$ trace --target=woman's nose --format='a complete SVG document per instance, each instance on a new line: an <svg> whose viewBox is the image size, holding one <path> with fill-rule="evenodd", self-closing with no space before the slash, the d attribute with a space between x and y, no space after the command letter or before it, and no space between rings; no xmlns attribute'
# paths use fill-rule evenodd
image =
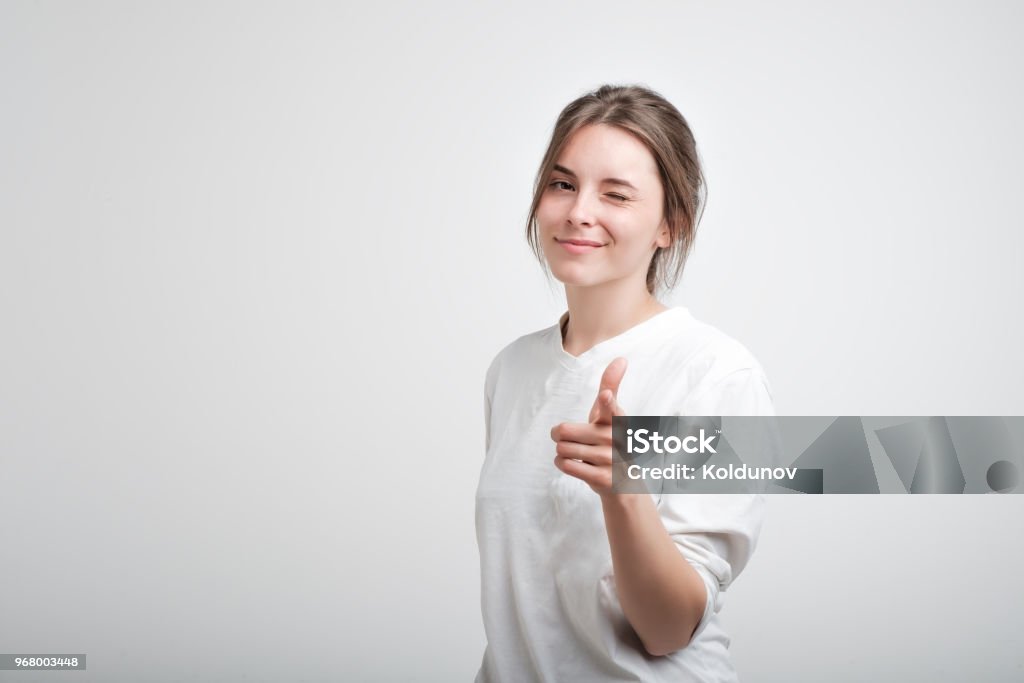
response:
<svg viewBox="0 0 1024 683"><path fill-rule="evenodd" d="M575 201L569 215L570 222L576 225L594 225L593 209L591 203L592 199L591 194L581 191L577 193Z"/></svg>

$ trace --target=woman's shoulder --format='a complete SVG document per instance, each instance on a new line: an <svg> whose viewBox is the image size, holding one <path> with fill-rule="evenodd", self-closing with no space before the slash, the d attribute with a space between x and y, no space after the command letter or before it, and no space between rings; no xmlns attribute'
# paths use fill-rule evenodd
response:
<svg viewBox="0 0 1024 683"><path fill-rule="evenodd" d="M557 326L549 326L544 328L519 336L500 349L493 358L492 363L503 361L507 358L531 354L543 349L550 343L551 336L555 331Z"/></svg>
<svg viewBox="0 0 1024 683"><path fill-rule="evenodd" d="M707 374L709 379L713 376L723 377L736 371L751 370L763 374L762 366L748 347L729 334L710 323L697 319L686 308L680 308L666 342L658 347L657 353L663 357L664 361L679 369L703 370L703 374Z"/></svg>
<svg viewBox="0 0 1024 683"><path fill-rule="evenodd" d="M519 336L508 343L495 354L488 367L487 378L489 385L504 366L522 371L543 361L550 349L553 335L558 333L557 324Z"/></svg>
<svg viewBox="0 0 1024 683"><path fill-rule="evenodd" d="M773 414L771 386L761 364L747 346L714 325L688 315L681 316L667 343L660 348L656 364L685 395L682 408L683 414L718 415L764 415Z"/></svg>

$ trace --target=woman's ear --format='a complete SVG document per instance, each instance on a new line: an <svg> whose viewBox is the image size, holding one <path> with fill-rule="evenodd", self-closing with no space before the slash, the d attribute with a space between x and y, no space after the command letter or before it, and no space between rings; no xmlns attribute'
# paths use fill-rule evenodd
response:
<svg viewBox="0 0 1024 683"><path fill-rule="evenodd" d="M667 219L663 218L663 219L659 227L656 239L656 245L661 248L666 248L671 245L672 241Z"/></svg>

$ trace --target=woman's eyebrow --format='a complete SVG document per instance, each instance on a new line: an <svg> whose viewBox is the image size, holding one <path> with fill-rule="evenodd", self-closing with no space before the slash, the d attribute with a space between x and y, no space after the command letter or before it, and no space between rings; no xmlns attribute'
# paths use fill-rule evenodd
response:
<svg viewBox="0 0 1024 683"><path fill-rule="evenodd" d="M627 181L619 178L606 178L601 181L603 183L608 183L627 187L635 191L639 191L636 187ZM556 163L552 170L558 171L574 179L578 178L575 173L569 169Z"/></svg>

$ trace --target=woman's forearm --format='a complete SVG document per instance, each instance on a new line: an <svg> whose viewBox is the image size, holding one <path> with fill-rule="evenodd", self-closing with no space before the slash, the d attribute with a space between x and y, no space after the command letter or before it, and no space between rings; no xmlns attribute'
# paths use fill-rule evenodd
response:
<svg viewBox="0 0 1024 683"><path fill-rule="evenodd" d="M706 588L697 571L686 561L662 524L654 502L648 494L602 494L602 503L612 558L615 584L623 612L650 654L661 656L685 647L699 624L706 606Z"/></svg>

